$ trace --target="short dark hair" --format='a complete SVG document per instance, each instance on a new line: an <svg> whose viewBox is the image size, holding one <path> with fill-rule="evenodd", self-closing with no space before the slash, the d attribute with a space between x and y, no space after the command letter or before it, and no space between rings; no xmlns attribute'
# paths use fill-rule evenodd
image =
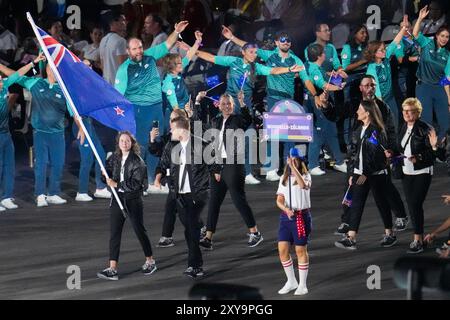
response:
<svg viewBox="0 0 450 320"><path fill-rule="evenodd" d="M120 20L120 19L123 15L123 13L117 10L111 10L105 13L105 17L106 21L109 26L114 22L116 22Z"/></svg>
<svg viewBox="0 0 450 320"><path fill-rule="evenodd" d="M361 78L360 85L364 79L371 79L375 81L376 83L376 81L375 77L369 74L366 74Z"/></svg>
<svg viewBox="0 0 450 320"><path fill-rule="evenodd" d="M312 62L316 62L320 56L324 53L324 48L321 44L315 43L308 46L307 50L308 60Z"/></svg>
<svg viewBox="0 0 450 320"><path fill-rule="evenodd" d="M280 32L278 32L275 37L275 40L278 41L279 41L279 39L284 37L285 38L290 38L288 34L286 33L288 32L282 31Z"/></svg>
<svg viewBox="0 0 450 320"><path fill-rule="evenodd" d="M164 20L158 14L154 13L150 13L145 17L152 17L152 20L157 23L158 23L160 27L164 32L166 31L166 27L164 23Z"/></svg>
<svg viewBox="0 0 450 320"><path fill-rule="evenodd" d="M328 24L324 22L320 22L316 24L315 27L315 32L320 32L321 30L322 25L324 25L328 26Z"/></svg>

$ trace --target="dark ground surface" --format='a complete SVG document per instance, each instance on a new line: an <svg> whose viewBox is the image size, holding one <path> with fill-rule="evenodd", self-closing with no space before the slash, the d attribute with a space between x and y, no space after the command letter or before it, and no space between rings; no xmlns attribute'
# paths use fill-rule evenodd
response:
<svg viewBox="0 0 450 320"><path fill-rule="evenodd" d="M188 299L188 293L195 281L182 275L187 263L187 252L181 224L177 221L174 237L177 245L170 248L155 248L161 232L165 195L151 195L145 198L145 224L148 229L159 271L147 278L138 271L144 260L141 248L129 224L125 224L119 270L121 278L118 282L99 280L95 274L106 266L108 258L109 222L108 200L100 200L82 204L74 202L77 186L77 153L72 148L68 158L62 189L69 204L38 209L33 202L33 172L27 165L27 155L19 145L16 151L24 156L17 156L16 187L16 199L21 208L0 214L0 299ZM214 239L214 250L204 254L206 276L201 282L227 283L259 287L264 299L389 299L405 299L405 292L397 288L393 281L393 266L397 258L404 256L412 236L412 229L399 233L399 244L385 250L378 245L383 233L382 223L371 196L367 204L358 238L358 250L350 252L334 247L334 241L340 238L333 234L340 221L344 174L329 171L324 177L313 177L312 198L313 232L310 247L310 266L308 280L309 295L297 298L292 294L281 296L276 293L285 283L285 276L278 259L277 246L278 211L275 206L276 182L264 182L258 186L247 186L247 193L249 202L254 211L259 228L265 239L257 248L247 248L247 232L243 221L227 196L223 205L217 232ZM425 207L425 229L428 233L448 216L449 208L442 205L441 194L450 192L449 178L442 164L437 166ZM70 264L81 267L81 290L68 290L65 284L69 275L65 271ZM368 275L366 271L369 265L378 265L381 269L381 290L369 290L366 285ZM446 297L440 294L426 293L424 299L438 299ZM434 248L426 251L423 255L435 257ZM404 191L396 181L402 195ZM206 220L206 211L202 215Z"/></svg>

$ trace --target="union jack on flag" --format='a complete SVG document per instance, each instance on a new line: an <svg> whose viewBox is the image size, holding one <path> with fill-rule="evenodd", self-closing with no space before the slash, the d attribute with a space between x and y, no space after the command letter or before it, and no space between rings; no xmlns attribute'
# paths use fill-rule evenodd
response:
<svg viewBox="0 0 450 320"><path fill-rule="evenodd" d="M38 29L42 37L42 39L52 57L53 61L58 68L60 64L64 55L68 54L72 58L74 62L81 62L81 60L74 54L53 38L47 34L41 29L38 26Z"/></svg>
<svg viewBox="0 0 450 320"><path fill-rule="evenodd" d="M39 27L36 27L41 38L52 59L63 82L79 114L83 116L88 116L93 118L105 125L119 131L128 131L135 135L136 131L134 108L130 102L112 86L94 71L83 63L78 57Z"/></svg>

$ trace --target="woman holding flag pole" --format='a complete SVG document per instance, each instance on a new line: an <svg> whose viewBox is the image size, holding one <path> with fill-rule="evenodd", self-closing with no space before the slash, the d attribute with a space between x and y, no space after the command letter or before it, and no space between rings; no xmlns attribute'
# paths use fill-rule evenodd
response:
<svg viewBox="0 0 450 320"><path fill-rule="evenodd" d="M343 239L334 243L336 247L349 250L356 250L356 235L358 231L368 194L371 189L384 224L385 234L380 244L383 247L391 247L398 241L392 230L392 216L387 197L389 179L386 160L389 153L384 146L387 145L387 140L386 133L381 114L376 104L372 101L362 100L357 113L358 120L363 124L353 134L350 146L351 157L349 163L349 173L352 174L349 179L349 184L353 190L352 204L350 208L349 231Z"/></svg>
<svg viewBox="0 0 450 320"><path fill-rule="evenodd" d="M276 67L272 68L255 62L257 55L258 46L254 43L247 42L242 48L242 57L222 56L218 56L202 51L197 51L198 57L211 63L223 66L229 68L229 72L226 92L230 94L233 98L235 108L233 113L240 114L241 111L239 107L238 94L242 90L244 94L244 103L248 106L252 106L252 97L256 76L261 75L265 76L289 73L291 72L296 73L304 69L300 66L295 64L288 67ZM251 184L258 184L261 182L252 175L251 166L246 158L246 183ZM255 111L251 108L252 113ZM246 152L246 156L250 150Z"/></svg>

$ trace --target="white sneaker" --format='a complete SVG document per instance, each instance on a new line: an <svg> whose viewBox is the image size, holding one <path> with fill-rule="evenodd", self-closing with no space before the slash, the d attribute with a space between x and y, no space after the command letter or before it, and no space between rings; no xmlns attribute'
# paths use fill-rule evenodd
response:
<svg viewBox="0 0 450 320"><path fill-rule="evenodd" d="M280 177L277 172L278 172L278 169L273 169L275 170L268 171L266 175L266 180L271 181L279 181Z"/></svg>
<svg viewBox="0 0 450 320"><path fill-rule="evenodd" d="M67 203L67 200L64 199L57 195L52 195L54 196L47 196L46 201L47 199L47 203L52 204L63 204Z"/></svg>
<svg viewBox="0 0 450 320"><path fill-rule="evenodd" d="M262 182L258 180L251 174L247 174L249 175L246 175L245 180L245 184L247 184L254 185L259 184Z"/></svg>
<svg viewBox="0 0 450 320"><path fill-rule="evenodd" d="M323 175L327 172L323 171L320 167L316 167L314 168L310 171L311 176L312 175L317 176L319 176Z"/></svg>
<svg viewBox="0 0 450 320"><path fill-rule="evenodd" d="M87 193L77 193L77 195L75 199L77 201L84 202L88 202L93 200L92 196L91 198Z"/></svg>
<svg viewBox="0 0 450 320"><path fill-rule="evenodd" d="M278 291L278 294L286 294L293 290L297 289L298 288L298 284L297 282L293 283L290 283L288 280L285 285Z"/></svg>
<svg viewBox="0 0 450 320"><path fill-rule="evenodd" d="M146 191L147 193L152 194L168 194L169 192L169 190L167 186L161 186L161 188L159 188L154 185L149 185L148 189Z"/></svg>
<svg viewBox="0 0 450 320"><path fill-rule="evenodd" d="M295 292L294 295L304 295L308 293L308 289L305 287L301 287L299 286Z"/></svg>
<svg viewBox="0 0 450 320"><path fill-rule="evenodd" d="M94 192L94 197L97 198L110 199L111 197L111 192L106 188L102 189L97 189L95 193Z"/></svg>
<svg viewBox="0 0 450 320"><path fill-rule="evenodd" d="M18 205L14 203L14 199L12 198L6 198L0 202L1 206L7 209L17 209L18 207Z"/></svg>
<svg viewBox="0 0 450 320"><path fill-rule="evenodd" d="M343 173L347 173L347 165L344 161L341 165L334 165L334 167L333 168L338 171Z"/></svg>
<svg viewBox="0 0 450 320"><path fill-rule="evenodd" d="M168 188L167 184L163 185L161 187L161 194L169 194L169 186Z"/></svg>
<svg viewBox="0 0 450 320"><path fill-rule="evenodd" d="M5 208L1 206L0 207L0 212L6 211L6 208Z"/></svg>
<svg viewBox="0 0 450 320"><path fill-rule="evenodd" d="M43 194L39 195L36 199L37 205L37 207L44 207L48 206L48 202L46 200L46 196Z"/></svg>

